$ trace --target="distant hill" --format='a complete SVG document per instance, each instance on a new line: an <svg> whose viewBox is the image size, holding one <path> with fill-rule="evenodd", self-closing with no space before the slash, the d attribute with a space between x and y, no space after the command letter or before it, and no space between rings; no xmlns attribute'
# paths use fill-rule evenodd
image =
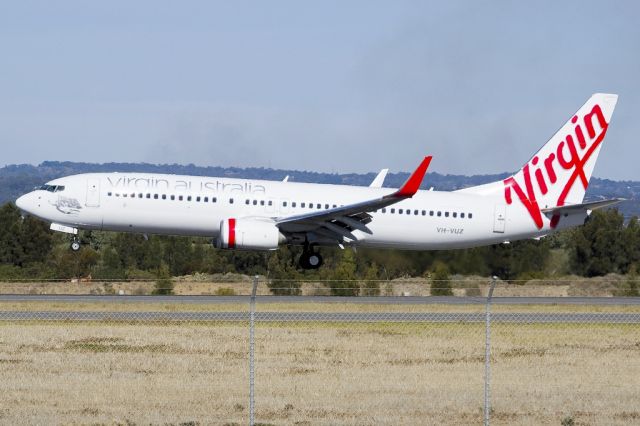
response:
<svg viewBox="0 0 640 426"><path fill-rule="evenodd" d="M281 180L289 174L291 181L368 186L375 176L376 172L361 174L337 174L263 168L209 167L202 167L191 164L187 165L169 164L158 165L143 163L106 163L102 164L46 161L38 165L11 165L0 168L0 204L15 200L18 196L51 179L74 174L94 172L137 172L160 173L273 180ZM640 216L640 181L614 181L606 179L592 178L587 193L587 199L592 200L619 197L628 200L618 205L619 210L628 218L632 216ZM489 175L475 175L471 176L442 174L429 172L423 183L423 189L433 187L438 190L453 190L504 179L509 173ZM385 187L399 187L407 178L409 173L390 173L385 180Z"/></svg>

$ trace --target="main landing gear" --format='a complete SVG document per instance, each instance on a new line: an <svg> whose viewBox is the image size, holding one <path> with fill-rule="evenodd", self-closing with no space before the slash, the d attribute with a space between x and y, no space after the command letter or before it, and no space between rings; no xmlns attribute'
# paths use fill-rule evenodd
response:
<svg viewBox="0 0 640 426"><path fill-rule="evenodd" d="M323 259L319 252L316 252L314 248L309 245L305 245L302 255L300 256L299 263L300 267L307 270L312 269L318 269L323 263Z"/></svg>

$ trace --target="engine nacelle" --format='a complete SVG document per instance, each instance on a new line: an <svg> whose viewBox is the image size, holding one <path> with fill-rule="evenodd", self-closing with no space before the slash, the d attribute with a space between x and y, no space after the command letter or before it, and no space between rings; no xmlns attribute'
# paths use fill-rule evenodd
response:
<svg viewBox="0 0 640 426"><path fill-rule="evenodd" d="M279 243L286 240L274 223L269 221L252 219L239 219L231 218L221 221L220 227L220 235L217 241L217 248L224 249L257 250L276 250Z"/></svg>

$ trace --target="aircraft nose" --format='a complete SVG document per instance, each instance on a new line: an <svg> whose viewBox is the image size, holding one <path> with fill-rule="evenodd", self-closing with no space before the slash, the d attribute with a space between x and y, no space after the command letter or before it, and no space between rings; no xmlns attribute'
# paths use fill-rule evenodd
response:
<svg viewBox="0 0 640 426"><path fill-rule="evenodd" d="M15 202L16 206L22 211L24 212L28 212L29 205L28 200L28 194L25 194L17 199Z"/></svg>

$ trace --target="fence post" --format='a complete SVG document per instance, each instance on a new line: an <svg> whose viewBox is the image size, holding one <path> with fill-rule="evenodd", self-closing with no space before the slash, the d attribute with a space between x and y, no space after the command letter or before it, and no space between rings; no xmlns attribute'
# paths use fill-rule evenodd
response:
<svg viewBox="0 0 640 426"><path fill-rule="evenodd" d="M484 425L489 426L490 422L490 352L491 344L490 340L491 334L491 305L494 288L496 284L497 277L493 275L486 302L485 319L485 369L484 392Z"/></svg>
<svg viewBox="0 0 640 426"><path fill-rule="evenodd" d="M256 275L253 280L253 286L250 301L250 325L249 348L249 422L250 426L255 426L255 396L254 392L255 372L254 368L255 366L254 354L255 346L255 308L256 296L258 281L258 276Z"/></svg>

